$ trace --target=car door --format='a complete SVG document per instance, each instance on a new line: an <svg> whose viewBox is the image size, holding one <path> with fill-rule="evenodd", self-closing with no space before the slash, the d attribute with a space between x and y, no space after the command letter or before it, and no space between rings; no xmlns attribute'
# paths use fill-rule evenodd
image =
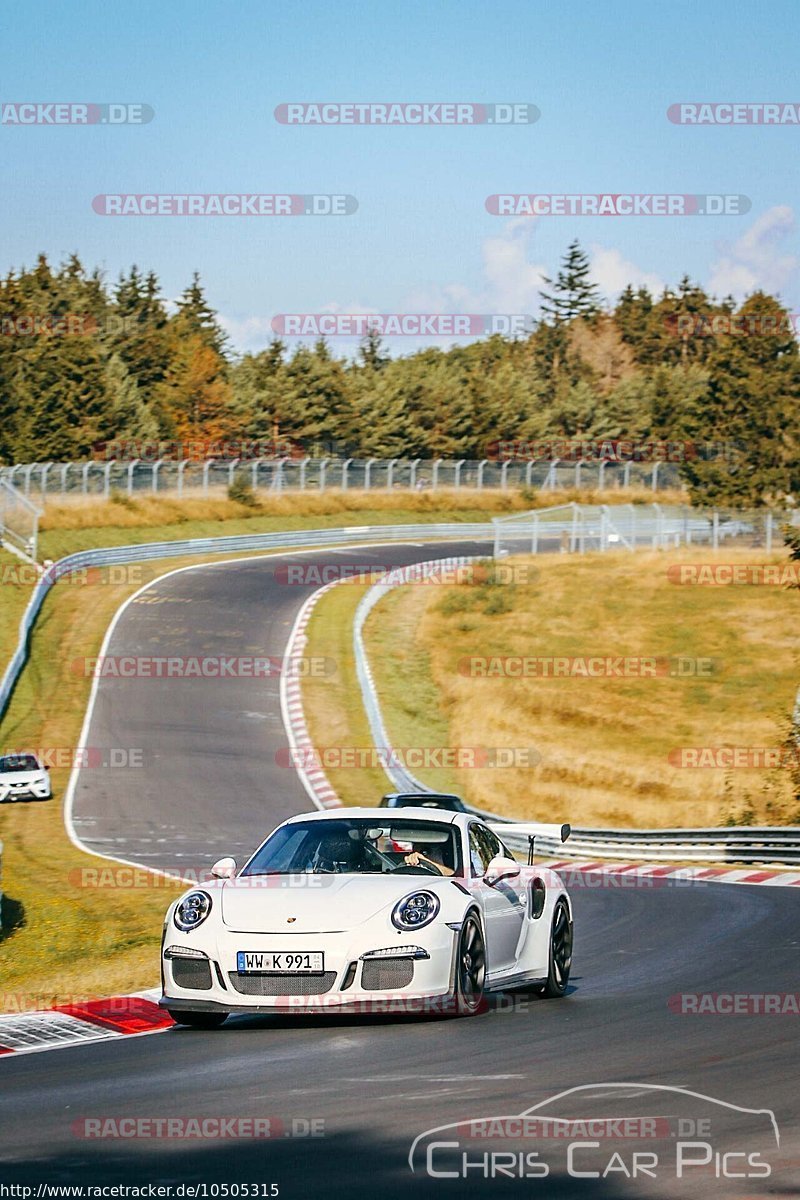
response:
<svg viewBox="0 0 800 1200"><path fill-rule="evenodd" d="M493 976L512 970L515 965L526 910L524 885L520 879L504 880L491 887L482 880L491 859L504 852L496 836L482 823L475 821L469 827L470 871L474 886L481 898L486 922L487 969Z"/></svg>

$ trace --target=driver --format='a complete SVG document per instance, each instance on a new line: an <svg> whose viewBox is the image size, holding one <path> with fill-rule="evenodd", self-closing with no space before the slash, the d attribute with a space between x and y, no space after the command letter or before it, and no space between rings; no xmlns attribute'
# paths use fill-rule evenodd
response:
<svg viewBox="0 0 800 1200"><path fill-rule="evenodd" d="M362 847L346 834L337 833L327 837L319 845L316 857L317 866L324 871L335 873L350 873L359 870L361 863Z"/></svg>
<svg viewBox="0 0 800 1200"><path fill-rule="evenodd" d="M415 849L404 857L404 864L413 867L424 865L432 866L439 874L446 876L453 876L454 870L444 862L444 847L440 844L435 844L430 847L428 855L424 854L419 850Z"/></svg>

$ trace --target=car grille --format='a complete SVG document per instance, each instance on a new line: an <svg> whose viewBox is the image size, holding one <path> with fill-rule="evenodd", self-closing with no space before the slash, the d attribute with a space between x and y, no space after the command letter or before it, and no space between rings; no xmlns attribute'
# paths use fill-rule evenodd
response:
<svg viewBox="0 0 800 1200"><path fill-rule="evenodd" d="M207 960L174 957L171 961L171 969L175 984L180 987L197 990L210 990L212 986L211 963Z"/></svg>
<svg viewBox="0 0 800 1200"><path fill-rule="evenodd" d="M366 959L363 963L361 985L364 990L373 991L397 989L407 986L412 982L414 974L414 962L411 958L399 959Z"/></svg>
<svg viewBox="0 0 800 1200"><path fill-rule="evenodd" d="M336 979L336 972L330 971L317 975L289 974L252 975L235 972L229 972L229 979L234 989L241 994L252 996L300 996L319 995L330 991Z"/></svg>

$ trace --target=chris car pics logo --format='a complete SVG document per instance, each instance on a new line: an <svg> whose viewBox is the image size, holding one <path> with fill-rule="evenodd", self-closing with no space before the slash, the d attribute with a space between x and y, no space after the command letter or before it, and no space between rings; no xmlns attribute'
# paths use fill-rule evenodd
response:
<svg viewBox="0 0 800 1200"><path fill-rule="evenodd" d="M651 1196L655 1181L680 1181L690 1195L699 1195L710 1179L750 1181L752 1185L773 1175L772 1157L780 1146L780 1132L773 1110L745 1107L681 1087L628 1082L610 1082L570 1087L520 1112L477 1117L431 1128L420 1134L412 1143L407 1160L412 1174L437 1180L577 1180L634 1181Z"/></svg>

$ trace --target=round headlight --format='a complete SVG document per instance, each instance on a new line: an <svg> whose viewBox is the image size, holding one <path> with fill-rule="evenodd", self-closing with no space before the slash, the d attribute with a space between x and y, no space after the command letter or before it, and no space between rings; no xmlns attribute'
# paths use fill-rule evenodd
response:
<svg viewBox="0 0 800 1200"><path fill-rule="evenodd" d="M437 916L440 906L438 897L430 891L419 891L407 896L396 905L392 913L392 921L396 928L404 931L418 929L430 923Z"/></svg>
<svg viewBox="0 0 800 1200"><path fill-rule="evenodd" d="M173 917L174 923L179 930L187 932L199 926L207 917L211 909L212 904L211 897L204 891L193 891L179 901L175 909Z"/></svg>

